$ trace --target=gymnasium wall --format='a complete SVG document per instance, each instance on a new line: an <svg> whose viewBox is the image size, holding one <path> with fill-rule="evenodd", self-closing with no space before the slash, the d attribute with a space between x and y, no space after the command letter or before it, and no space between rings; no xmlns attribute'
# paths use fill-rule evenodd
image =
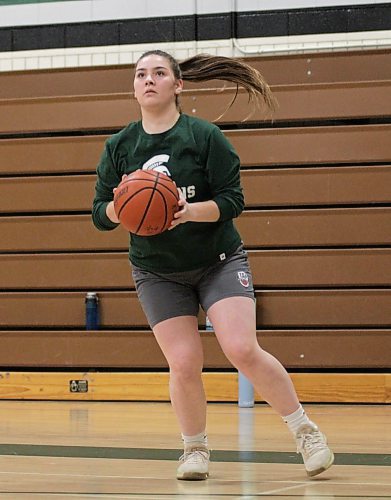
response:
<svg viewBox="0 0 391 500"><path fill-rule="evenodd" d="M295 46L296 36L304 37L310 45L324 35L336 43L339 34L315 32L311 34L283 36L286 49L269 54L258 52L260 40L276 40L274 35L255 37L254 53L241 53L231 38L162 42L163 48L171 47L174 53L191 53L209 44L210 52L240 55L264 73L281 106L272 118L259 111L243 122L250 113L243 94L218 123L240 153L247 210L236 222L249 252L257 294L257 322L259 342L293 371L316 372L359 372L371 375L390 369L391 327L391 128L391 56L389 48L313 46L311 50ZM120 228L110 233L100 233L92 226L90 214L96 168L106 137L140 116L131 92L133 65L118 58L110 65L105 53L135 55L156 43L136 45L53 48L0 51L0 65L9 58L10 66L0 71L0 364L7 373L26 370L48 372L52 370L155 371L166 370L166 364L150 332L135 294L127 257L128 235ZM233 89L213 82L200 86L188 85L182 99L183 112L215 121L233 97ZM200 330L205 349L205 370L227 371L231 369L200 313ZM86 331L84 296L89 290L98 292L102 324L99 331ZM385 19L365 34L357 32L361 40L388 40L383 30ZM67 66L67 50L93 50L102 59L83 59L81 53ZM26 31L24 40L46 40L42 33L36 38ZM301 13L315 12L303 2L298 7ZM366 4L361 7L388 9L387 1L376 6ZM333 2L334 10L345 9L346 2ZM11 391L14 398L24 391L20 388ZM254 23L261 35L263 23ZM259 19L265 12L252 11ZM383 393L376 401L386 400ZM42 57L48 65L40 66Z"/></svg>
<svg viewBox="0 0 391 500"><path fill-rule="evenodd" d="M249 253L256 287L258 332L261 343L292 369L355 368L368 369L389 368L391 311L390 122L390 51L353 52L248 59L269 79L280 106L272 122L256 112L246 123L241 122L249 113L244 94L219 123L240 154L247 209L237 222ZM102 234L91 225L90 210L95 177L94 171L106 137L139 115L137 107L128 90L132 67L105 67L67 70L3 73L0 78L4 96L0 103L2 120L0 127L0 231L0 317L1 339L0 364L5 367L29 367L160 368L166 364L150 333L135 294L127 259L127 235L122 229ZM232 97L232 91L206 86L188 89L183 96L183 111L212 120L221 114ZM101 310L101 332L84 332L84 296L87 291L98 291ZM210 333L201 333L207 346L206 368L230 368ZM204 316L200 314L200 329L204 329Z"/></svg>

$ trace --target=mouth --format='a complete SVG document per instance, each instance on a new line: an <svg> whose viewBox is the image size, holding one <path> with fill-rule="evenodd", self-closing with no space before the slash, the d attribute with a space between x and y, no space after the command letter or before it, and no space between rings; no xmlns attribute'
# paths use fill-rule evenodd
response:
<svg viewBox="0 0 391 500"><path fill-rule="evenodd" d="M144 95L150 94L154 93L152 94L157 94L155 93L157 92L151 89L147 90L144 92Z"/></svg>

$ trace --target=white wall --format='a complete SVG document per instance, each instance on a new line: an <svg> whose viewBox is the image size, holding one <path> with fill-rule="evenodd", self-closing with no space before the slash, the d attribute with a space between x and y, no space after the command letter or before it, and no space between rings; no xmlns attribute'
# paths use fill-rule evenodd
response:
<svg viewBox="0 0 391 500"><path fill-rule="evenodd" d="M43 24L51 24L96 21L102 20L125 19L181 15L197 14L206 14L218 12L243 11L255 11L318 7L323 6L332 6L391 3L391 0L357 0L353 1L341 0L80 0L76 1L37 3L0 6L0 26L4 27Z"/></svg>
<svg viewBox="0 0 391 500"><path fill-rule="evenodd" d="M81 22L125 18L139 18L197 13L228 12L235 8L240 11L315 7L333 5L353 5L345 0L144 0L80 0L78 1L56 2L7 6L0 7L0 26L13 26ZM391 47L391 31L369 31L371 32L338 33L239 39L159 43L159 48L166 50L180 60L199 52L203 52L232 57L290 53L310 53L324 51ZM25 70L127 64L134 63L144 51L156 48L156 44L127 45L71 48L4 52L0 52L0 71L16 71ZM378 0L356 0L353 4L391 3Z"/></svg>

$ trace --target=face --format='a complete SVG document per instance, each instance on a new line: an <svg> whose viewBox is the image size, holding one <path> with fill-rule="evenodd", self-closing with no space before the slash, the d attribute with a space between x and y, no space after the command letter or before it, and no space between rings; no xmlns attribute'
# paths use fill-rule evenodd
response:
<svg viewBox="0 0 391 500"><path fill-rule="evenodd" d="M167 107L172 105L176 106L175 101L178 94L182 91L183 85L182 80L176 80L168 60L164 57L153 54L145 57L138 62L135 73L134 86L135 96L137 100L142 108L157 108Z"/></svg>

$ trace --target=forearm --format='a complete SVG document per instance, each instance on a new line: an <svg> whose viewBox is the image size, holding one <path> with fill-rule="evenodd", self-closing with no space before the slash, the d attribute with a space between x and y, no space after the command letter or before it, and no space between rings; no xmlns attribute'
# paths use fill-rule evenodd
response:
<svg viewBox="0 0 391 500"><path fill-rule="evenodd" d="M119 219L118 219L114 209L114 204L112 200L111 202L109 202L106 208L106 214L109 219L114 223L119 223Z"/></svg>
<svg viewBox="0 0 391 500"><path fill-rule="evenodd" d="M216 203L212 199L204 202L198 202L192 203L188 205L189 215L188 221L197 222L215 222L219 219L220 213L219 209Z"/></svg>
<svg viewBox="0 0 391 500"><path fill-rule="evenodd" d="M172 229L179 224L190 222L217 222L220 216L220 211L218 206L212 199L204 202L187 203L185 199L182 197L179 201L180 210L175 213L174 218L169 229Z"/></svg>

